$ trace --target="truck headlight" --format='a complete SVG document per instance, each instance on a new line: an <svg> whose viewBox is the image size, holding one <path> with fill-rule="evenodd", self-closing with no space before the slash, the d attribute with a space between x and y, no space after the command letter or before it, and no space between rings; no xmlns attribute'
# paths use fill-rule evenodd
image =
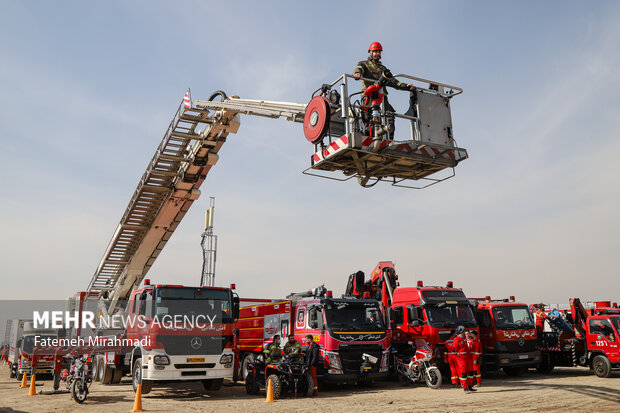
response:
<svg viewBox="0 0 620 413"><path fill-rule="evenodd" d="M233 359L233 354L226 354L222 355L219 361L220 364L228 364L232 363Z"/></svg>
<svg viewBox="0 0 620 413"><path fill-rule="evenodd" d="M170 360L168 356L166 355L155 355L153 358L153 360L154 364L159 365L168 365L170 364Z"/></svg>
<svg viewBox="0 0 620 413"><path fill-rule="evenodd" d="M337 353L330 353L326 352L326 356L328 357L329 363L329 367L333 369L342 369L341 364Z"/></svg>

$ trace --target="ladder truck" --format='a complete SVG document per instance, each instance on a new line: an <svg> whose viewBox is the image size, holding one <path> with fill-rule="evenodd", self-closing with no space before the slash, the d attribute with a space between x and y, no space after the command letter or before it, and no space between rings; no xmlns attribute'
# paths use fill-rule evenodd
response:
<svg viewBox="0 0 620 413"><path fill-rule="evenodd" d="M426 187L453 176L455 165L468 157L466 150L456 146L453 136L450 108L450 100L462 92L461 88L406 75L396 75L419 84L411 94L409 110L403 115L386 112L383 104L373 109L373 117L369 118L367 110L348 89L352 76L344 74L333 82L315 90L309 104L241 99L218 90L206 100L193 100L187 91L143 175L86 290L78 293L70 301L70 309L79 313L96 312L98 320L119 316L142 317L148 321L146 328L86 329L78 326L68 332L69 336L97 336L100 340L88 350L94 357L95 378L104 383L117 383L125 374L131 374L135 388L141 381L143 393L147 393L153 384L184 380L201 380L207 388L218 388L224 378L233 376L233 322L238 314L238 298L232 288L194 287L145 283L139 288L147 273L193 203L200 195L200 188L211 169L219 161L219 152L229 135L238 131L242 114L303 123L304 135L314 146L306 174L328 177L321 173L342 172L344 181L355 177L364 188L383 181L396 186L407 186L408 181L422 181ZM151 324L160 316L170 315L177 302L187 301L174 315L200 314L200 303L208 302L211 313L201 315L215 318L209 328L181 331ZM388 115L408 122L410 128L401 140L378 132L386 128ZM149 345L116 345L116 339L141 343L144 338L150 339ZM436 178L438 173L452 170L452 175ZM115 345L100 345L104 338ZM57 362L55 373L60 373Z"/></svg>

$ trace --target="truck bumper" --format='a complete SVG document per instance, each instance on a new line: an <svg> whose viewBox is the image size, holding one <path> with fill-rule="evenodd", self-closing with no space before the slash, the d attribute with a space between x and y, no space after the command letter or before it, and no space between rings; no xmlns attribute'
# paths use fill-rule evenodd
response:
<svg viewBox="0 0 620 413"><path fill-rule="evenodd" d="M484 359L485 365L493 365L498 369L505 367L535 367L541 362L541 353L538 351L531 351L533 352L513 353L501 353L485 354Z"/></svg>
<svg viewBox="0 0 620 413"><path fill-rule="evenodd" d="M159 365L154 363L154 355L167 355L163 352L159 353L155 352L142 356L143 370L143 379L157 381L181 381L228 378L232 378L233 374L233 362L225 364L220 364L220 360L223 355L233 353L225 351L221 354L215 355L169 356L170 364L166 365Z"/></svg>

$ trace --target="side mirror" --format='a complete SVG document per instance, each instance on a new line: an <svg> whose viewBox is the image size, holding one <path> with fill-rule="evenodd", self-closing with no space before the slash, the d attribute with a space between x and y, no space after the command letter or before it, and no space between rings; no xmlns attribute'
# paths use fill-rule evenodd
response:
<svg viewBox="0 0 620 413"><path fill-rule="evenodd" d="M235 320L239 318L240 308L240 300L238 296L234 296L233 298L233 302L232 315Z"/></svg>

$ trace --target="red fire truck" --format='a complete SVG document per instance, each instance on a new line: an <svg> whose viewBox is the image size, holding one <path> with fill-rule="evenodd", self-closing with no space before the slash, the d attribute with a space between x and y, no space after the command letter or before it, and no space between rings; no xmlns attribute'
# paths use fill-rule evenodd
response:
<svg viewBox="0 0 620 413"><path fill-rule="evenodd" d="M570 299L570 310L562 313L546 308L542 305L535 305L531 306L536 317L542 355L541 364L539 370L543 372L549 372L556 366L572 367L577 366L586 366L593 370L598 377L608 377L612 374L612 370L620 369L620 308L609 306L609 302L599 302L597 307L590 309L586 309L578 298ZM542 331L546 322L552 331Z"/></svg>
<svg viewBox="0 0 620 413"><path fill-rule="evenodd" d="M472 298L475 305L475 315L480 331L480 337L483 348L483 366L486 371L503 369L508 375L517 375L531 367L535 367L540 363L541 357L538 348L537 334L533 317L528 306L523 303L514 302L516 297L512 296L508 299L492 300L490 296L483 298Z"/></svg>
<svg viewBox="0 0 620 413"><path fill-rule="evenodd" d="M366 383L388 375L389 341L380 306L374 299L333 298L332 292L321 287L305 293L289 295L286 300L241 300L255 304L241 307L239 319L235 325L236 333L235 353L239 368L238 377L246 377L248 363L255 361L257 356L263 351L264 344L271 342L274 335L281 335L283 345L288 334L292 333L304 345L306 335L311 334L320 348L320 364L317 370L317 376L321 382L358 383Z"/></svg>
<svg viewBox="0 0 620 413"><path fill-rule="evenodd" d="M387 313L392 312L390 318L392 346L398 351L410 347L409 343L421 338L427 341L433 350L434 354L434 362L440 365L444 363L444 357L445 341L451 337L457 326L461 325L468 329L478 329L469 300L461 289L454 287L452 282L448 282L446 286L425 286L422 281L418 281L416 287L399 287L398 280L394 265L391 261L382 261L374 268L369 280L365 282L365 274L361 271L350 275L345 295L358 298L365 297L374 298L380 302Z"/></svg>

